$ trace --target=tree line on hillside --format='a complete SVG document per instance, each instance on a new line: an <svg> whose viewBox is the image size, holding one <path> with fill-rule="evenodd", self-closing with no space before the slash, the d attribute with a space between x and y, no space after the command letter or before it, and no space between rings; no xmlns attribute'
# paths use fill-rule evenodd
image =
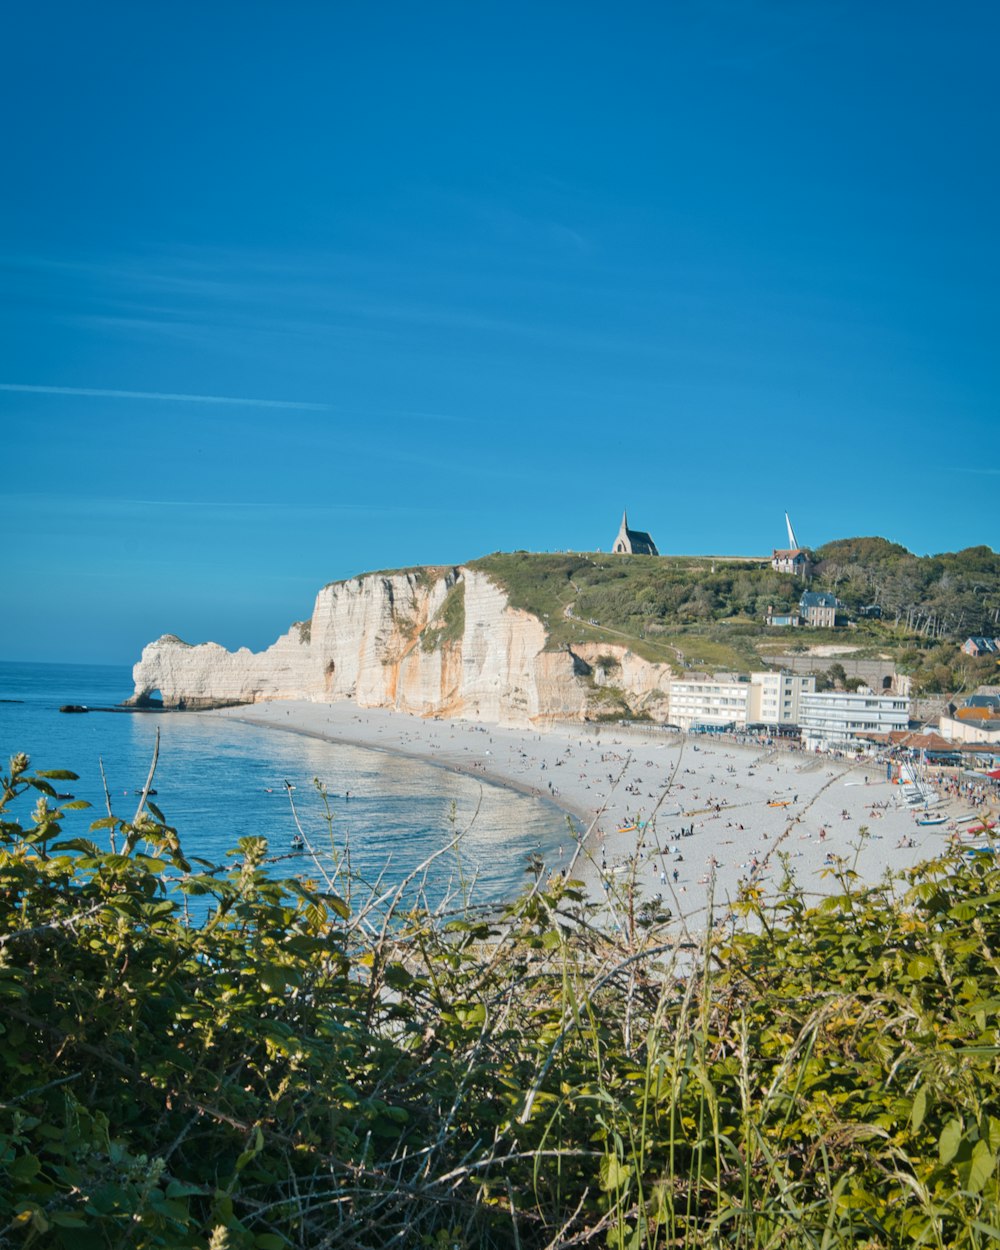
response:
<svg viewBox="0 0 1000 1250"><path fill-rule="evenodd" d="M846 539L828 543L816 552L815 582L835 593L851 609L878 604L889 623L934 639L960 639L972 634L1000 634L1000 556L986 546L976 546L954 553L917 557L899 544L875 537Z"/></svg>

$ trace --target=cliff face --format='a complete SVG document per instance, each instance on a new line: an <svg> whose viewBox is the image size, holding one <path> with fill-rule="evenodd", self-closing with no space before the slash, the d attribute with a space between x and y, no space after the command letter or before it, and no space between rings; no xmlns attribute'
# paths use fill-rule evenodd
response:
<svg viewBox="0 0 1000 1250"><path fill-rule="evenodd" d="M146 646L133 672L135 691L132 702L141 705L158 691L165 707L202 708L272 699L353 700L361 707L384 707L424 715L456 716L496 723L523 724L607 714L616 710L645 710L656 718L661 708L660 690L670 675L668 667L646 663L622 647L581 648L579 652L545 650L546 628L536 616L510 607L506 594L483 573L466 567L368 575L328 586L319 592L310 621L295 625L264 652L228 651L214 643L192 646L169 634Z"/></svg>

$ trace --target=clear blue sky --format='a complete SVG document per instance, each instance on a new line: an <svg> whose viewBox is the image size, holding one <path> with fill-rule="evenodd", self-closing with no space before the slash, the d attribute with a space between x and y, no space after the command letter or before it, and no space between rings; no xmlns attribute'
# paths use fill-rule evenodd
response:
<svg viewBox="0 0 1000 1250"><path fill-rule="evenodd" d="M657 3L122 3L8 5L2 44L3 190L0 196L0 386L4 559L0 657L130 662L160 633L260 648L309 611L321 584L374 568L469 559L493 550L609 547L624 507L665 553L764 552L783 544L786 507L803 543L880 533L920 553L997 542L1000 431L998 7L992 3L661 0Z"/></svg>

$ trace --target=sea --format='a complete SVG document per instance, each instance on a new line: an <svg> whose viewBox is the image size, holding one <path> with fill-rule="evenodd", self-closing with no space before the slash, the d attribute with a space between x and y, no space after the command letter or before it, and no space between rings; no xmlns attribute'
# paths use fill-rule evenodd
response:
<svg viewBox="0 0 1000 1250"><path fill-rule="evenodd" d="M263 836L275 861L268 869L277 876L313 878L342 869L349 856L354 899L394 889L462 833L457 849L439 855L407 886L407 900L416 904L418 887L432 908L456 902L497 903L514 897L527 882L533 855L551 864L568 835L566 816L550 803L433 765L387 752L339 744L195 712L108 711L132 694L131 670L125 666L0 662L0 769L6 774L11 754L28 753L33 769L69 769L79 780L55 782L59 791L90 802L91 810L67 814L62 832L107 844L108 831L90 832L90 822L107 815L102 766L115 816L133 818L151 765L157 732L160 737L153 800L178 833L185 854L224 864L242 836ZM300 827L319 862L295 850L293 840ZM6 816L28 820L31 802L27 795ZM87 706L87 713L60 713L63 705Z"/></svg>

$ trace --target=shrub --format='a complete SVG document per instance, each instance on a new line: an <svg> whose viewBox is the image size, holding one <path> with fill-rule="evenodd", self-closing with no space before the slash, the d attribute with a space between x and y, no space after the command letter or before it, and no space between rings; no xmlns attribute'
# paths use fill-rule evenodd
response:
<svg viewBox="0 0 1000 1250"><path fill-rule="evenodd" d="M770 904L748 886L725 925L709 925L697 941L637 900L627 880L597 909L574 883L537 867L533 886L503 911L460 907L433 915L401 893L381 907L347 878L279 879L262 840L243 839L227 866L189 860L160 811L94 822L111 849L62 832L78 804L49 805L67 772L30 772L26 757L15 756L0 799L0 1237L9 1243L87 1247L523 1247L795 1247L986 1246L998 1228L1000 872L992 855L928 864L903 881L867 888L839 861L837 893L811 908L792 879ZM13 811L30 794L38 800L29 820Z"/></svg>

